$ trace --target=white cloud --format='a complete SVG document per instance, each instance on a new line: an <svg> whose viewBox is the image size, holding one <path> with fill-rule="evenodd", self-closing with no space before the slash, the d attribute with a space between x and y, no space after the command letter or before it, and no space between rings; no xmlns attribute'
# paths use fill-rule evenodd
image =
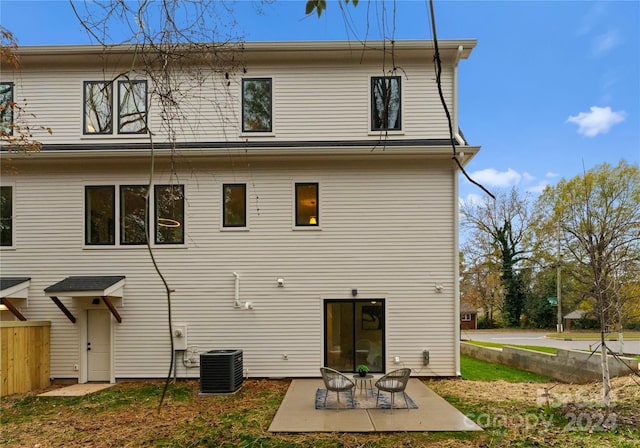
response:
<svg viewBox="0 0 640 448"><path fill-rule="evenodd" d="M545 177L550 178L560 177L559 176L559 174L554 172L547 172L545 176Z"/></svg>
<svg viewBox="0 0 640 448"><path fill-rule="evenodd" d="M538 194L542 193L542 192L546 186L550 185L550 182L546 180L542 180L537 184L527 188L526 191L531 193Z"/></svg>
<svg viewBox="0 0 640 448"><path fill-rule="evenodd" d="M471 193L472 194L468 194L465 198L460 198L459 200L459 204L461 207L464 206L474 206L482 204L485 200L485 196L483 196L479 194Z"/></svg>
<svg viewBox="0 0 640 448"><path fill-rule="evenodd" d="M510 168L506 171L501 172L491 168L477 171L470 174L470 177L481 184L496 187L507 187L517 185L522 178L522 175L516 171Z"/></svg>
<svg viewBox="0 0 640 448"><path fill-rule="evenodd" d="M627 114L623 111L613 112L610 107L601 108L596 106L590 107L590 112L581 112L575 116L570 116L567 120L567 122L578 124L578 133L582 134L588 137L594 137L602 133L607 133L611 127L625 120Z"/></svg>
<svg viewBox="0 0 640 448"><path fill-rule="evenodd" d="M597 36L593 39L592 46L592 51L595 56L600 55L607 52L620 44L621 40L617 31L610 31L608 32Z"/></svg>
<svg viewBox="0 0 640 448"><path fill-rule="evenodd" d="M529 173L528 172L524 172L522 175L523 180L527 182L531 182L531 181L535 180L535 176L533 176Z"/></svg>

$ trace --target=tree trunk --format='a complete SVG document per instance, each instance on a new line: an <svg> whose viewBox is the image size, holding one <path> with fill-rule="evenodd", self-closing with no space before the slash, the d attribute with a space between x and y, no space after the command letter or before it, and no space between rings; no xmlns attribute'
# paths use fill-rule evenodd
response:
<svg viewBox="0 0 640 448"><path fill-rule="evenodd" d="M603 386L602 390L603 392L603 404L608 408L610 408L610 393L611 389L610 376L608 362L607 349L605 341L605 335L604 331L601 331L601 362L602 368Z"/></svg>

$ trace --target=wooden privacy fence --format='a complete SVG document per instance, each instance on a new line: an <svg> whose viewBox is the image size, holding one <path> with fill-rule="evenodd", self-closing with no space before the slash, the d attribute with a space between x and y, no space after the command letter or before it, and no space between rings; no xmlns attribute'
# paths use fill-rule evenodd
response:
<svg viewBox="0 0 640 448"><path fill-rule="evenodd" d="M46 387L50 384L50 321L0 321L0 395L4 396L16 393L21 393Z"/></svg>

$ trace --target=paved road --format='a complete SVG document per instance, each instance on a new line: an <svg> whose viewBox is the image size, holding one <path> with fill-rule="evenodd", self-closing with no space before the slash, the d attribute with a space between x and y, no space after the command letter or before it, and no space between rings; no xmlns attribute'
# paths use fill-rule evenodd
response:
<svg viewBox="0 0 640 448"><path fill-rule="evenodd" d="M469 339L479 341L498 343L504 344L509 343L519 345L533 345L544 346L568 349L592 350L599 346L599 340L569 340L549 339L544 336L548 333L543 332L525 331L507 331L503 332L495 331L477 331L461 330L461 339ZM640 340L625 341L623 345L623 351L627 354L631 354L640 355ZM617 341L608 341L607 345L614 351L619 352L619 346ZM567 337L570 337L570 333L567 333Z"/></svg>

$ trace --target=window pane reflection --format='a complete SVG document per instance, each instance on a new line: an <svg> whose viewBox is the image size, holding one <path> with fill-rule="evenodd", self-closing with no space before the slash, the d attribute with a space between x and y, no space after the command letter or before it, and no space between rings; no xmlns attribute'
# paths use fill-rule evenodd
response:
<svg viewBox="0 0 640 448"><path fill-rule="evenodd" d="M120 190L120 203L121 219L120 244L146 244L147 202L147 186L123 186Z"/></svg>
<svg viewBox="0 0 640 448"><path fill-rule="evenodd" d="M155 240L156 244L179 244L184 243L184 189L183 185L157 185L155 188L155 197L156 233Z"/></svg>

